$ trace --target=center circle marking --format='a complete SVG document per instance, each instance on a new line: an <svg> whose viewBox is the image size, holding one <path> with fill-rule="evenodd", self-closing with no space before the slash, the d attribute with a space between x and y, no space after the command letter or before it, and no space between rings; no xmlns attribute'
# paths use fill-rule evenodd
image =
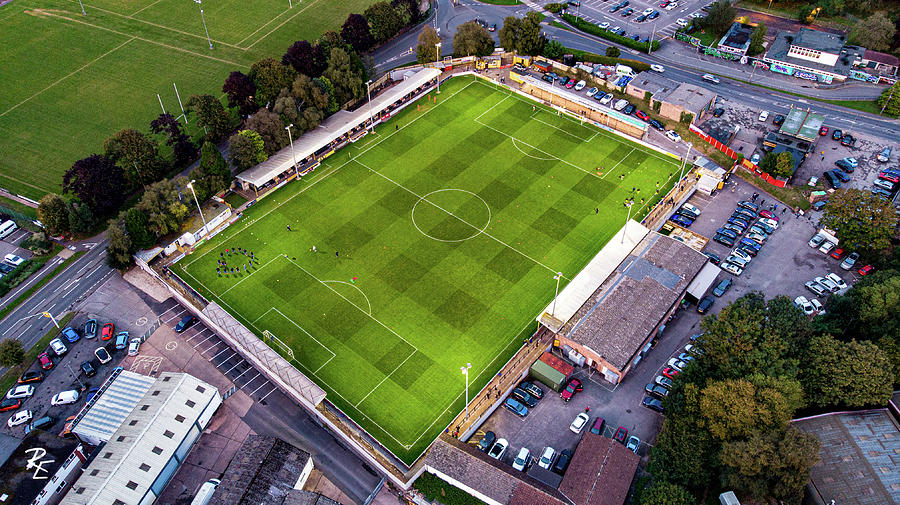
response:
<svg viewBox="0 0 900 505"><path fill-rule="evenodd" d="M490 224L492 218L492 214L489 206L479 195L467 190L452 188L442 189L430 192L419 198L412 208L411 215L411 219L416 229L425 236L439 242L452 243L462 242L473 238L484 232ZM416 209L421 202L428 199L428 197L443 192L461 192L472 196L478 199L484 206L487 211L488 215L487 221L481 229L477 229L474 233L466 237L458 239L445 239L432 235L420 228L415 218L415 213ZM436 205L432 202L428 202L429 205Z"/></svg>

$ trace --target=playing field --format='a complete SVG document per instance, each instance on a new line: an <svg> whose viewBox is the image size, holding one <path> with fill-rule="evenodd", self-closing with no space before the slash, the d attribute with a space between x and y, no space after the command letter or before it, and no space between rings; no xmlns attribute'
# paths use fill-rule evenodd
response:
<svg viewBox="0 0 900 505"><path fill-rule="evenodd" d="M82 0L87 14L82 16L78 0L15 0L0 8L0 90L0 186L36 199L48 192L61 190L62 174L77 160L102 150L103 141L124 127L149 132L149 122L161 114L158 93L168 113L181 114L172 83L177 84L182 101L194 94L220 95L223 81L232 70L248 71L251 64L262 57L280 58L290 44L301 39L315 40L326 30L339 29L349 12L361 12L376 0L293 0L293 9L287 0L208 0L201 3L214 50L209 49L197 2L189 0Z"/></svg>
<svg viewBox="0 0 900 505"><path fill-rule="evenodd" d="M467 75L446 81L437 103L420 100L421 112L414 105L370 135L332 157L312 175L291 183L249 209L240 221L176 265L176 270L200 292L223 305L259 335L268 330L293 349L296 366L326 390L329 399L404 461L411 464L464 406L464 378L459 368L471 362L471 392L479 390L536 328L535 317L553 297L557 270L569 281L624 224L631 187L640 188L632 216L639 221L655 201L657 182L663 195L679 171L678 161L544 108L533 109L532 102ZM259 260L247 273L219 275L215 269L226 248L246 248ZM248 264L246 255L223 255L230 269Z"/></svg>

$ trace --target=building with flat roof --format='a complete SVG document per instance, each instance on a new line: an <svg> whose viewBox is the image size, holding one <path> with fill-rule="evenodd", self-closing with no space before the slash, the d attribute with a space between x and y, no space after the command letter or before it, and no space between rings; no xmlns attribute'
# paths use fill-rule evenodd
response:
<svg viewBox="0 0 900 505"><path fill-rule="evenodd" d="M780 134L794 137L803 141L812 143L818 139L818 133L820 129L824 124L825 116L821 114L813 112L809 109L805 109L795 108L792 106L779 130Z"/></svg>
<svg viewBox="0 0 900 505"><path fill-rule="evenodd" d="M806 487L807 503L826 505L832 503L844 505L881 505L891 503L900 503L900 427L896 418L886 409L859 412L827 414L792 421L793 425L802 430L816 435L822 443L819 462L812 468L810 480Z"/></svg>
<svg viewBox="0 0 900 505"><path fill-rule="evenodd" d="M691 124L700 118L703 113L711 109L717 98L717 94L710 89L692 84L682 83L667 96L658 100L661 102L659 113L662 117L676 121L682 121L682 114L691 114Z"/></svg>
<svg viewBox="0 0 900 505"><path fill-rule="evenodd" d="M763 58L764 62L769 63L771 71L809 80L829 83L834 80L843 81L856 64L862 59L865 49L857 46L845 45L846 37L842 35L805 28L801 28L798 32L783 31L778 34Z"/></svg>
<svg viewBox="0 0 900 505"><path fill-rule="evenodd" d="M108 441L157 380L152 377L125 370L121 367L116 367L94 396L77 415L71 426L72 433L81 440L91 445L96 446Z"/></svg>
<svg viewBox="0 0 900 505"><path fill-rule="evenodd" d="M652 97L658 101L663 99L680 85L678 82L668 78L659 73L648 71L637 73L634 78L630 80L626 86L626 93L639 99L645 99L646 93L650 93Z"/></svg>
<svg viewBox="0 0 900 505"><path fill-rule="evenodd" d="M793 171L791 177L814 149L814 143L806 141L792 136L784 135L774 132L767 133L762 142L763 150L769 153L778 154L782 152L788 152L792 155L793 163Z"/></svg>
<svg viewBox="0 0 900 505"><path fill-rule="evenodd" d="M214 387L188 374L164 372L147 388L141 384L144 394L137 402L133 402L133 396L128 396L127 404L121 408L127 412L109 438L99 445L81 475L61 502L64 505L148 505L153 503L182 463L222 402L222 397ZM102 394L110 394L111 386ZM112 406L108 406L105 411L113 411Z"/></svg>
<svg viewBox="0 0 900 505"><path fill-rule="evenodd" d="M68 489L73 476L77 476L82 464L86 459L82 445L76 440L58 437L42 430L34 430L22 439L15 439L13 450L0 463L0 505L50 505L58 503Z"/></svg>
<svg viewBox="0 0 900 505"><path fill-rule="evenodd" d="M558 489L576 505L622 505L625 501L640 460L639 456L612 439L588 431L581 438L560 485Z"/></svg>
<svg viewBox="0 0 900 505"><path fill-rule="evenodd" d="M313 461L310 454L276 437L259 435L249 435L235 455L220 479L221 483L215 490L209 505L282 505L293 490L302 489L313 468Z"/></svg>
<svg viewBox="0 0 900 505"><path fill-rule="evenodd" d="M719 41L716 48L721 51L741 56L745 55L750 45L750 41L753 31L753 27L736 22L731 25L728 31Z"/></svg>

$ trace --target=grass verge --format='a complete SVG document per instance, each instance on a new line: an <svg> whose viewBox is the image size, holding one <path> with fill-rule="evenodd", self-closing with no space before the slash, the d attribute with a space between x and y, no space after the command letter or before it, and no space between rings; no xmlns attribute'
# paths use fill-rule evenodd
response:
<svg viewBox="0 0 900 505"><path fill-rule="evenodd" d="M789 185L782 188L766 183L760 179L749 173L744 169L738 169L734 173L747 182L760 189L772 195L793 208L799 208L805 211L811 207L811 204L803 193L803 189Z"/></svg>
<svg viewBox="0 0 900 505"><path fill-rule="evenodd" d="M0 310L0 321L13 310L27 299L62 271L70 264L87 252L85 251L79 251L56 267L34 285L20 295Z"/></svg>
<svg viewBox="0 0 900 505"><path fill-rule="evenodd" d="M32 219L37 219L36 208L24 204L15 200L0 196L0 207L6 208L24 215Z"/></svg>
<svg viewBox="0 0 900 505"><path fill-rule="evenodd" d="M566 13L561 16L564 20L578 30L636 50L646 52L648 48L648 43L639 42L628 37L615 34L581 18ZM660 45L659 40L654 40L650 45L652 51L658 50Z"/></svg>
<svg viewBox="0 0 900 505"><path fill-rule="evenodd" d="M57 335L60 330L53 326L31 349L26 351L23 363L9 368L0 380L0 391L7 391L16 383L18 379L31 365L36 360L38 355L46 349L50 341ZM74 317L75 313L71 312L57 321L61 328L66 326L70 320Z"/></svg>

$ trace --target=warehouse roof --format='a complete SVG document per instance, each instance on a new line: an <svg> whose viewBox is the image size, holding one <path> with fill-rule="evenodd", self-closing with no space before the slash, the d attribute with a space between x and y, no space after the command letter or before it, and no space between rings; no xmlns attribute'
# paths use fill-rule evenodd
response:
<svg viewBox="0 0 900 505"><path fill-rule="evenodd" d="M305 466L310 458L310 454L276 437L260 435L251 435L245 440L221 477L222 482L217 488L209 505L281 505L290 493L303 472Z"/></svg>
<svg viewBox="0 0 900 505"><path fill-rule="evenodd" d="M119 366L101 386L99 391L86 405L78 415L73 423L73 432L83 440L96 445L102 442L108 441L121 424L147 392L156 380L151 377L124 370Z"/></svg>
<svg viewBox="0 0 900 505"><path fill-rule="evenodd" d="M377 114L416 89L440 75L441 71L434 68L423 68L400 83L388 89L373 99L370 104L353 111L341 110L320 123L317 128L305 133L293 141L293 148L289 146L282 149L263 162L237 175L236 178L250 183L257 187L263 186L271 181L277 176L291 169L294 159L301 160L326 147L370 118L370 113Z"/></svg>
<svg viewBox="0 0 900 505"><path fill-rule="evenodd" d="M678 87L679 83L658 73L649 71L645 71L637 74L627 85L640 92L650 92L653 96L653 100L663 100L674 90Z"/></svg>
<svg viewBox="0 0 900 505"><path fill-rule="evenodd" d="M48 483L48 479L56 473L79 444L77 440L62 438L42 430L34 430L22 440L16 439L16 448L0 466L0 503L7 505L29 505ZM43 454L38 460L41 464L39 468L30 463L35 456Z"/></svg>
<svg viewBox="0 0 900 505"><path fill-rule="evenodd" d="M638 465L640 457L617 442L610 438L588 432L582 437L576 449L569 466L559 487L560 491L577 505L622 505L625 501Z"/></svg>
<svg viewBox="0 0 900 505"><path fill-rule="evenodd" d="M810 142L815 141L818 137L819 130L824 123L825 117L824 115L813 112L808 109L801 109L792 107L778 133L790 135Z"/></svg>

